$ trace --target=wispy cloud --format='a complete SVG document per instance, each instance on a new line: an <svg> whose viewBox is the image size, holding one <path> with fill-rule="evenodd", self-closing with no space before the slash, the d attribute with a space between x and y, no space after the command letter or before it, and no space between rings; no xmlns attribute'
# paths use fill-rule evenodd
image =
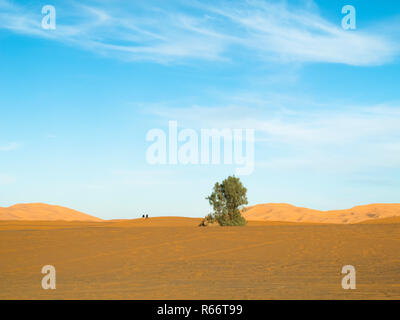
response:
<svg viewBox="0 0 400 320"><path fill-rule="evenodd" d="M156 104L146 107L147 111L159 117L164 126L171 117L179 123L181 128L249 128L255 130L257 145L256 166L274 169L284 168L288 169L311 168L333 170L357 170L374 167L387 168L400 168L400 113L398 104L385 104L373 106L344 105L336 107L341 104L320 105L307 99L296 98L296 107L290 106L291 97L281 98L287 104L277 106L273 103L274 97L265 97L264 105L260 97L252 98L245 95L242 99L234 98L235 103L230 103L220 106L202 106L196 105L173 108L169 105Z"/></svg>
<svg viewBox="0 0 400 320"><path fill-rule="evenodd" d="M185 62L191 59L215 61L234 61L238 54L248 56L259 61L286 63L303 63L312 62L339 63L358 66L383 64L392 61L400 49L390 37L380 34L379 24L368 30L345 31L337 24L329 21L320 15L314 4L298 7L281 2L263 1L249 1L237 3L192 2L148 2L144 5L140 3L124 2L111 3L94 1L89 1L84 5L74 2L69 2L56 7L58 13L57 30L41 30L42 15L39 10L34 12L29 8L14 4L6 0L0 0L0 28L23 34L51 39L98 53L126 60L148 60L163 63Z"/></svg>
<svg viewBox="0 0 400 320"><path fill-rule="evenodd" d="M4 152L8 151L12 151L18 149L20 146L20 144L16 142L11 142L1 145L0 146L0 151L4 151Z"/></svg>
<svg viewBox="0 0 400 320"><path fill-rule="evenodd" d="M384 63L391 60L398 51L398 46L393 42L381 36L372 30L368 30L368 33L360 31L353 32L345 31L338 25L330 22L319 15L317 11L306 11L301 8L294 8L282 2L247 1L248 6L234 10L226 8L208 7L215 13L226 18L245 32L241 38L247 48L252 48L257 53L263 55L264 59L272 59L278 61L285 61L341 63L351 65L371 65Z"/></svg>

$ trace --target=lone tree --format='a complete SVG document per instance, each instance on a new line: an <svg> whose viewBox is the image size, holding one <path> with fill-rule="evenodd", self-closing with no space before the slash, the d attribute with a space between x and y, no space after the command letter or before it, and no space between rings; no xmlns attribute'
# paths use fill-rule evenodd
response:
<svg viewBox="0 0 400 320"><path fill-rule="evenodd" d="M218 222L222 226L242 226L246 224L246 221L240 213L241 206L248 204L247 195L246 197L247 189L242 184L239 178L234 176L230 176L220 183L217 182L214 186L212 194L206 198L213 208L213 212L204 219L208 222Z"/></svg>

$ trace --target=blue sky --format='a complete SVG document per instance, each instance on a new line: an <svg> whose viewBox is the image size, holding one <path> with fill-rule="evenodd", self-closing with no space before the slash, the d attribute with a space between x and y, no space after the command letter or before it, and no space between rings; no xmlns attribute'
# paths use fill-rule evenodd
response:
<svg viewBox="0 0 400 320"><path fill-rule="evenodd" d="M146 162L146 133L153 128L167 129L168 121L177 120L180 128L253 128L256 136L254 173L240 178L248 189L249 203L283 202L324 210L346 208L361 204L388 202L400 202L400 109L399 74L400 4L396 1L165 1L20 1L0 0L0 207L22 202L41 202L62 205L104 218L132 218L142 214L163 215L204 216L210 209L205 199L215 182L235 172L232 165L151 165ZM342 30L342 7L349 4L356 8L357 30ZM42 7L49 4L56 8L56 30L42 29Z"/></svg>

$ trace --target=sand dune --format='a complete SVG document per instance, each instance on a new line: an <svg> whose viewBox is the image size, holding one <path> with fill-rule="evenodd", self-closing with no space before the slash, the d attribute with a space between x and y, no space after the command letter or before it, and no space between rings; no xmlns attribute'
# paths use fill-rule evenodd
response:
<svg viewBox="0 0 400 320"><path fill-rule="evenodd" d="M297 207L289 204L279 203L268 203L248 207L243 210L243 216L250 222L262 222L301 223L320 223L349 224L373 221L377 221L372 223L396 223L400 218L400 204L373 204L354 207L350 209L341 210L321 211L307 208ZM104 220L75 210L63 207L39 203L32 203L30 204L19 204L6 208L0 207L0 220L49 221L87 221L98 222ZM141 226L170 226L171 221L182 226L197 225L201 222L201 218L167 217L159 217L159 218L125 220L110 220L110 222L117 223L130 226L134 225ZM392 217L399 217L392 221ZM389 219L387 222L381 219Z"/></svg>
<svg viewBox="0 0 400 320"><path fill-rule="evenodd" d="M319 223L349 224L354 223L359 223L365 221L400 216L400 204L373 204L354 207L350 209L340 210L322 211L294 206L289 204L270 204L263 204L247 207L243 212L243 216L249 221L277 221L296 222Z"/></svg>
<svg viewBox="0 0 400 320"><path fill-rule="evenodd" d="M400 216L395 216L397 217L392 217L377 219L375 219L363 221L359 224L400 224Z"/></svg>
<svg viewBox="0 0 400 320"><path fill-rule="evenodd" d="M0 207L0 220L21 220L30 221L34 220L47 221L54 221L58 220L63 221L102 221L102 219L67 208L63 207L39 203L33 203L29 204L18 204L10 207L4 208Z"/></svg>

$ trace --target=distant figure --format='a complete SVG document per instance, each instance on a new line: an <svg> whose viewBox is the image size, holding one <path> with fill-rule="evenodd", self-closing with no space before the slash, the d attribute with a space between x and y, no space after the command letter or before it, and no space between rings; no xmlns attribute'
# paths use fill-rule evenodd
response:
<svg viewBox="0 0 400 320"><path fill-rule="evenodd" d="M145 218L145 215L143 213L142 218Z"/></svg>
<svg viewBox="0 0 400 320"><path fill-rule="evenodd" d="M146 214L146 220L148 218L148 214Z"/></svg>

